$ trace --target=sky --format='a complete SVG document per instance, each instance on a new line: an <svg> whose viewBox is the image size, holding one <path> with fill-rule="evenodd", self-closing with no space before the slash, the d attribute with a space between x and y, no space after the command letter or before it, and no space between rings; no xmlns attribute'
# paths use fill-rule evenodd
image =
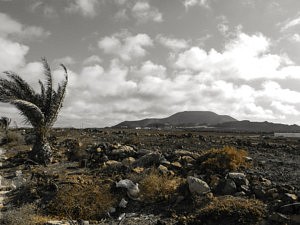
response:
<svg viewBox="0 0 300 225"><path fill-rule="evenodd" d="M52 69L54 78L57 83L64 78L60 63L64 64L69 70L69 82L64 104L55 126L64 127L99 127L112 126L122 121L166 117L180 111L212 111L219 114L231 116L239 120L266 121L290 124L300 124L300 0L294 0L65 0L0 0L0 76L5 77L4 71L15 71L36 89L39 79L44 79L40 57L46 57ZM10 117L18 126L22 126L22 119L17 110L8 104L0 103L0 116Z"/></svg>

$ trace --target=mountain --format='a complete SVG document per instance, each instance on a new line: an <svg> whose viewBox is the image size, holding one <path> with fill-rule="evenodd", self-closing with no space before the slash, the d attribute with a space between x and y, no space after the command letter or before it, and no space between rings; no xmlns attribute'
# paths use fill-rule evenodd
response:
<svg viewBox="0 0 300 225"><path fill-rule="evenodd" d="M219 115L213 112L207 111L183 111L185 112L180 112L170 116L170 117L158 119L159 118L146 119L135 121L125 121L113 127L117 128L126 127L126 128L147 127L193 127L205 125L206 126L215 126L215 125L227 122L234 122L238 120L226 115Z"/></svg>
<svg viewBox="0 0 300 225"><path fill-rule="evenodd" d="M252 122L248 120L245 120L241 121L232 121L219 124L218 124L213 128L217 130L234 131L239 131L244 132L242 131L251 132L268 132L266 133L276 132L280 133L281 132L287 132L289 133L300 132L300 126L296 125L288 125L284 124L267 122L268 121L262 122Z"/></svg>

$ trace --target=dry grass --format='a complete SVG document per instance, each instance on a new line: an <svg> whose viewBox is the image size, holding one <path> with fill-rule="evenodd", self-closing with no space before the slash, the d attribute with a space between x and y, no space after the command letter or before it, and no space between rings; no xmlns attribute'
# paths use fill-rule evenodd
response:
<svg viewBox="0 0 300 225"><path fill-rule="evenodd" d="M252 199L246 199L229 196L224 196L222 197L214 198L210 203L198 211L198 218L205 221L209 219L211 221L217 222L216 224L220 224L218 222L226 222L226 224L255 224L266 216L267 212L266 207L261 201Z"/></svg>
<svg viewBox="0 0 300 225"><path fill-rule="evenodd" d="M48 204L47 209L48 213L58 216L66 218L78 219L95 220L100 219L109 209L115 205L116 201L115 197L110 193L110 189L107 185L100 187L95 184L87 184L83 185L73 184L67 184L59 187L59 189L52 201Z"/></svg>
<svg viewBox="0 0 300 225"><path fill-rule="evenodd" d="M219 149L212 149L208 151L198 158L198 165L200 165L200 168L206 172L221 173L223 173L229 170L230 171L236 171L241 169L250 167L251 165L250 163L246 162L245 157L249 155L248 154L245 150L240 150L233 147L227 146L224 147Z"/></svg>
<svg viewBox="0 0 300 225"><path fill-rule="evenodd" d="M171 197L175 194L178 188L183 182L181 178L173 176L160 174L158 170L152 169L149 174L148 174L140 181L140 185L141 193L143 200L147 202L152 202L169 199Z"/></svg>
<svg viewBox="0 0 300 225"><path fill-rule="evenodd" d="M29 225L38 224L34 219L35 216L37 216L37 209L35 205L33 204L26 204L19 208L12 209L2 213L2 217L0 220L0 224L7 225L25 225L23 224Z"/></svg>

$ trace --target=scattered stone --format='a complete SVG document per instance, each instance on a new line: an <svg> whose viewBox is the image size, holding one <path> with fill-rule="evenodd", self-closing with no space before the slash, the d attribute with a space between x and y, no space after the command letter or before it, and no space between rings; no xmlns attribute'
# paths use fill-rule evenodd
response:
<svg viewBox="0 0 300 225"><path fill-rule="evenodd" d="M179 162L175 161L177 162L172 162L171 164L174 168L179 169L183 168L182 167L182 166Z"/></svg>
<svg viewBox="0 0 300 225"><path fill-rule="evenodd" d="M134 184L131 180L127 179L123 179L125 180L120 180L120 181L116 183L116 187L126 188L127 189L127 193L128 197L129 197L134 200L137 200L139 196L139 192L140 193L138 182L137 184Z"/></svg>
<svg viewBox="0 0 300 225"><path fill-rule="evenodd" d="M226 182L225 180L224 186L222 190L222 194L227 195L234 195L232 194L236 193L237 189L237 187L235 183L232 179L226 179Z"/></svg>
<svg viewBox="0 0 300 225"><path fill-rule="evenodd" d="M136 167L132 169L132 171L139 174L144 172L145 169L142 167Z"/></svg>
<svg viewBox="0 0 300 225"><path fill-rule="evenodd" d="M264 187L259 186L255 186L253 189L253 191L255 195L258 199L265 199L266 195L266 191L262 188Z"/></svg>
<svg viewBox="0 0 300 225"><path fill-rule="evenodd" d="M232 172L228 173L227 177L233 180L237 186L245 185L248 186L249 184L249 182L244 173L243 173Z"/></svg>
<svg viewBox="0 0 300 225"><path fill-rule="evenodd" d="M128 201L127 201L123 198L122 198L119 204L119 207L123 208L127 208L126 207L128 203Z"/></svg>
<svg viewBox="0 0 300 225"><path fill-rule="evenodd" d="M133 167L147 167L159 164L162 157L161 153L155 152L143 156L138 159L133 163Z"/></svg>
<svg viewBox="0 0 300 225"><path fill-rule="evenodd" d="M283 198L285 202L292 203L297 201L298 199L297 195L289 193L285 193Z"/></svg>
<svg viewBox="0 0 300 225"><path fill-rule="evenodd" d="M204 181L198 178L190 176L189 177L188 175L187 180L189 187L189 189L192 194L204 195L209 192L211 191L209 185Z"/></svg>
<svg viewBox="0 0 300 225"><path fill-rule="evenodd" d="M168 168L162 165L159 165L158 169L160 173L161 172L163 174L168 174L169 171Z"/></svg>
<svg viewBox="0 0 300 225"><path fill-rule="evenodd" d="M123 165L129 167L130 166L136 161L135 158L131 157L129 157L124 159L123 158L122 163Z"/></svg>

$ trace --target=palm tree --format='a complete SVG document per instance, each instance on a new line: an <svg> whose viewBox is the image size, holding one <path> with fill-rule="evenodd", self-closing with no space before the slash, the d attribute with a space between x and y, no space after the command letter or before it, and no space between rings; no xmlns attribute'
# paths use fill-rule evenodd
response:
<svg viewBox="0 0 300 225"><path fill-rule="evenodd" d="M53 83L51 69L46 59L42 57L42 62L44 69L44 74L46 77L46 83L39 80L40 92L36 92L31 86L18 75L15 73L10 71L5 73L9 79L0 78L0 102L9 103L15 106L19 110L21 115L25 118L25 122L32 125L36 136L35 142L29 156L33 160L39 163L49 164L52 160L53 153L47 138L48 134L56 120L64 99L68 80L68 75L66 67L62 64L61 65L65 73L65 80L59 84L56 92L53 88Z"/></svg>

